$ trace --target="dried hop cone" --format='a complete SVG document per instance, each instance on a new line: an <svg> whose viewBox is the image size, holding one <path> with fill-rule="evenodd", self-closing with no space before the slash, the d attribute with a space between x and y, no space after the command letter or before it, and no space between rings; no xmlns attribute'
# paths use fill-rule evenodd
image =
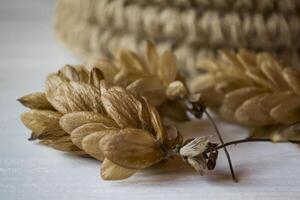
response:
<svg viewBox="0 0 300 200"><path fill-rule="evenodd" d="M75 112L64 115L60 120L60 125L66 132L70 134L72 142L81 149L93 157L99 160L103 160L101 167L101 172L102 178L110 180L127 178L140 169L148 167L162 160L166 157L166 150L161 146L167 146L166 132L156 109L152 105L148 103L147 99L134 94L124 88L117 86L107 88L103 83L100 88L101 94L101 103L105 112Z"/></svg>
<svg viewBox="0 0 300 200"><path fill-rule="evenodd" d="M167 50L160 55L157 50L154 44L148 41L146 44L146 55L145 57L135 53L127 49L120 49L113 60L103 59L92 60L87 64L92 68L99 68L103 73L105 80L115 85L118 85L124 87L128 90L146 97L150 103L158 108L161 114L165 115L173 119L181 121L187 120L185 111L178 99L185 97L187 93L186 87L180 79L176 62L176 56L171 51Z"/></svg>
<svg viewBox="0 0 300 200"><path fill-rule="evenodd" d="M71 143L70 136L59 127L58 122L63 114L79 111L92 111L102 113L104 109L100 103L99 105L100 97L99 89L101 80L106 80L109 84L120 85L126 88L133 93L145 96L151 104L155 105L159 111L161 115L177 120L187 120L186 113L182 99L187 94L187 90L182 82L178 80L178 75L176 63L176 57L168 50L160 56L157 52L155 47L151 42L147 42L147 60L128 50L120 50L116 60L112 61L105 59L98 60L89 72L84 66L73 66L67 65L57 72L48 76L46 83L46 92L33 93L25 96L19 99L22 104L32 110L23 114L21 118L25 125L32 130L32 140L36 139L40 139L42 143L64 151L84 153Z"/></svg>
<svg viewBox="0 0 300 200"><path fill-rule="evenodd" d="M191 88L192 92L201 93L202 100L209 106L220 114L220 116L230 121L239 123L247 126L260 127L260 132L264 132L268 129L273 131L283 127L283 126L292 124L300 120L300 73L297 69L286 67L268 53L260 53L256 54L245 50L240 50L237 54L226 51L221 51L222 60L204 60L198 66L201 70L205 70L207 73L200 75L191 82Z"/></svg>
<svg viewBox="0 0 300 200"><path fill-rule="evenodd" d="M102 178L110 180L121 179L127 178L140 169L148 167L166 158L169 150L175 148L176 145L181 145L182 139L180 133L168 140L166 128L162 124L160 117L155 107L149 103L147 99L137 94L118 86L108 87L101 72L96 68L89 72L82 68L75 68L66 66L56 74L49 75L46 82L46 93L34 93L21 98L20 102L31 110L22 114L21 118L23 123L33 131L31 139L39 139L42 143L64 151L68 151L81 154L87 154L99 160L102 160L101 171Z"/></svg>

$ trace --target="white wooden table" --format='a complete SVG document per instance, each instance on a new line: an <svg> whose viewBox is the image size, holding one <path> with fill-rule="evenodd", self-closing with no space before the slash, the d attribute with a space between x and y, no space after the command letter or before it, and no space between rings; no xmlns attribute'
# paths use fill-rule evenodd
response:
<svg viewBox="0 0 300 200"><path fill-rule="evenodd" d="M99 163L91 159L78 158L28 141L29 131L20 123L19 114L26 110L15 100L19 97L33 91L42 91L45 76L50 72L55 71L65 63L78 63L55 38L52 29L52 15L54 2L49 0L0 0L0 93L0 199L7 200L19 199L38 200L48 200L71 199L75 200L90 199L141 199L145 200L174 199L216 199L220 200L233 199L270 199L287 200L300 199L300 150L297 146L290 144L265 144L261 143L243 144L229 148L239 180L238 184L232 182L229 173L228 166L223 153L220 154L220 158L215 171L209 173L202 177L198 175L190 168L178 160L174 160L146 170L135 175L128 180L113 182L102 181L99 176ZM206 121L180 125L180 130L188 135L195 135L199 133L214 133ZM244 129L219 122L222 131L226 136L226 140L236 139L246 136L246 131Z"/></svg>

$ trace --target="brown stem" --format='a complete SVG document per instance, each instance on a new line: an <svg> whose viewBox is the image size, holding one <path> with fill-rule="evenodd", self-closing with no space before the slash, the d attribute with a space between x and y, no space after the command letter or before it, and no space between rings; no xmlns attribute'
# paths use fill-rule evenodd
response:
<svg viewBox="0 0 300 200"><path fill-rule="evenodd" d="M228 142L220 145L215 148L215 150L221 149L222 148L226 148L227 146L234 145L242 143L251 142L274 142L270 139L256 138L248 138L244 139L238 140ZM288 141L280 141L277 143L284 143L288 142L298 144L300 144L300 141L290 140L286 140Z"/></svg>
<svg viewBox="0 0 300 200"><path fill-rule="evenodd" d="M238 182L237 178L236 177L234 172L233 167L230 156L223 139L218 129L216 124L210 115L207 111L208 110L204 110L204 112L210 121L214 128L216 132L221 143L222 148L223 148L228 161L230 170L232 177L232 178L234 182Z"/></svg>

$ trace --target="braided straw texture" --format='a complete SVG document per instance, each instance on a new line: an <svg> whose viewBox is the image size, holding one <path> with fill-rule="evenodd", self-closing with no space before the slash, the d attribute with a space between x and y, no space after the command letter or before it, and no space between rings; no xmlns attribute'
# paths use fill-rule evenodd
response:
<svg viewBox="0 0 300 200"><path fill-rule="evenodd" d="M279 62L269 54L265 53L255 54L245 50L240 50L237 54L226 51L222 51L223 60L206 60L199 64L199 68L208 72L204 75L200 75L191 82L191 90L202 94L203 101L218 112L225 119L245 125L260 127L275 125L288 125L300 121L300 71L294 68L287 67Z"/></svg>
<svg viewBox="0 0 300 200"><path fill-rule="evenodd" d="M125 47L135 51L140 49L146 39L150 39L157 43L160 51L171 47L179 59L181 66L190 66L182 68L186 72L193 73L195 61L203 57L215 57L217 49L224 48L237 49L242 47L256 51L266 51L277 54L286 59L292 64L298 62L300 44L298 40L300 33L300 1L296 0L174 0L150 0L146 1L130 0L58 0L55 21L55 28L60 39L75 53L85 59L90 57L109 56L113 55L117 49Z"/></svg>

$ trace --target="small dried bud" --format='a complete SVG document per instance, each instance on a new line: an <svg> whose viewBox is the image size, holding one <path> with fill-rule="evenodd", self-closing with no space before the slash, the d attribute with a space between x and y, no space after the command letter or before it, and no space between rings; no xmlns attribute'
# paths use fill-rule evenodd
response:
<svg viewBox="0 0 300 200"><path fill-rule="evenodd" d="M171 82L168 86L166 90L166 94L168 98L168 99L173 100L176 98L182 98L187 95L187 90L183 83L180 81L175 81Z"/></svg>
<svg viewBox="0 0 300 200"><path fill-rule="evenodd" d="M203 152L207 149L207 146L209 141L209 137L205 136L200 136L202 137L197 137L182 147L179 152L181 156L189 157L193 157L197 156Z"/></svg>

